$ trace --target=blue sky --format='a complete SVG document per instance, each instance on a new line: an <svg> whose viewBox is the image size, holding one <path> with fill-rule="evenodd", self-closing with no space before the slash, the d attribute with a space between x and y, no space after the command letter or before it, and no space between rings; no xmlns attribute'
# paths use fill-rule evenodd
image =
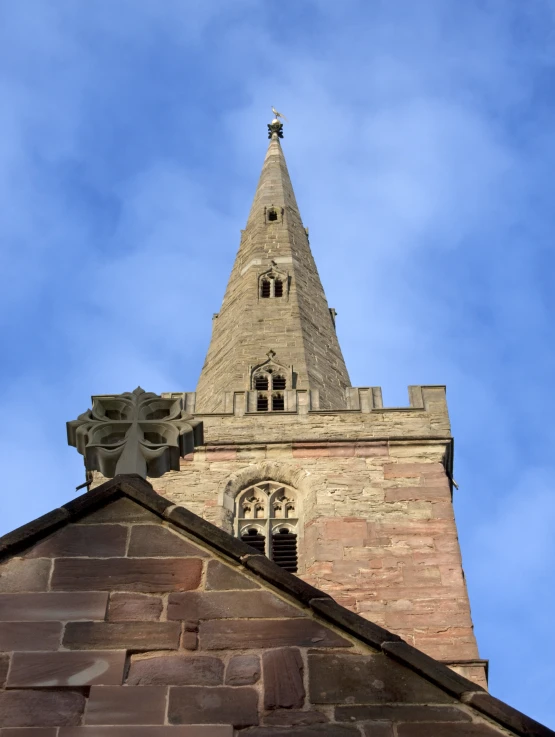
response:
<svg viewBox="0 0 555 737"><path fill-rule="evenodd" d="M212 316L219 308L265 152L270 104L288 115L284 151L330 305L338 309L338 333L354 385L382 385L387 405L407 404L407 384L446 383L456 445L456 513L481 656L491 659L491 692L555 729L555 641L552 624L555 601L555 424L553 319L555 119L555 5L552 0L305 0L163 0L17 0L0 0L0 269L0 322L4 347L0 369L0 450L3 472L2 533L70 499L83 479L82 459L66 445L65 422L88 408L91 394L129 391L139 384L152 392L194 390L208 342Z"/></svg>

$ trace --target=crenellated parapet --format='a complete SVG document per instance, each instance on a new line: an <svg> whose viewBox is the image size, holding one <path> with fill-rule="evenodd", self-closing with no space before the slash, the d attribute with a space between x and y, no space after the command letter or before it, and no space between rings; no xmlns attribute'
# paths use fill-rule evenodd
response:
<svg viewBox="0 0 555 737"><path fill-rule="evenodd" d="M347 409L321 409L318 390L284 390L284 408L279 411L261 411L257 409L259 391L245 391L225 392L221 401L222 412L200 413L195 410L195 394L191 392L181 394L171 393L161 395L173 399L181 397L183 408L204 423L206 442L274 442L287 438L301 438L307 440L337 440L347 437L355 439L374 438L378 439L443 438L450 439L451 435L445 387L440 385L413 385L408 388L409 404L404 407L383 407L381 387L354 387L347 390Z"/></svg>

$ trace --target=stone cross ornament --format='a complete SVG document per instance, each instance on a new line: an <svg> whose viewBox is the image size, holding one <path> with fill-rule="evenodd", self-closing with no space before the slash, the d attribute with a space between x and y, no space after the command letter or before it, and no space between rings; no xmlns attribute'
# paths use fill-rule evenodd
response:
<svg viewBox="0 0 555 737"><path fill-rule="evenodd" d="M92 407L76 419L67 423L68 443L76 448L83 455L87 471L98 471L108 478L121 474L137 474L143 477L159 477L171 470L179 470L179 459L203 442L203 424L184 411L181 399L166 399L139 387L133 391L116 395L101 395L92 397Z"/></svg>

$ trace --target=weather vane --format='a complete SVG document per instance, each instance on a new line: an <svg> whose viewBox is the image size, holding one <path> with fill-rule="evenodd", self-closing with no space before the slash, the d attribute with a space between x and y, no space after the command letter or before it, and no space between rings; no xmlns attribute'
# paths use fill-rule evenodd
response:
<svg viewBox="0 0 555 737"><path fill-rule="evenodd" d="M272 111L275 116L276 119L281 118L285 121L288 122L288 119L281 113L276 110L275 107L272 106Z"/></svg>
<svg viewBox="0 0 555 737"><path fill-rule="evenodd" d="M269 125L268 123L268 138L272 139L275 135L276 138L283 138L283 125L280 118L287 122L288 122L287 118L283 114L279 112L272 105L271 109L275 117Z"/></svg>

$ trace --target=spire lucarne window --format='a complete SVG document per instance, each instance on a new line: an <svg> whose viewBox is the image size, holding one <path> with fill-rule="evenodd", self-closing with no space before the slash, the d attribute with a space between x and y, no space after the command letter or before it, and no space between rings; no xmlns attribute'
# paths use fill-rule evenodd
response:
<svg viewBox="0 0 555 737"><path fill-rule="evenodd" d="M286 377L272 366L264 366L256 370L253 375L252 388L258 392L257 399L257 411L285 411L285 396L283 392L287 387L287 381Z"/></svg>
<svg viewBox="0 0 555 737"><path fill-rule="evenodd" d="M286 292L288 281L287 274L279 273L273 268L260 276L259 283L259 296L263 299L282 298Z"/></svg>
<svg viewBox="0 0 555 737"><path fill-rule="evenodd" d="M250 486L237 496L235 508L235 531L237 536L247 543L285 569L293 573L297 573L297 539L298 515L296 491L289 487L270 480Z"/></svg>

